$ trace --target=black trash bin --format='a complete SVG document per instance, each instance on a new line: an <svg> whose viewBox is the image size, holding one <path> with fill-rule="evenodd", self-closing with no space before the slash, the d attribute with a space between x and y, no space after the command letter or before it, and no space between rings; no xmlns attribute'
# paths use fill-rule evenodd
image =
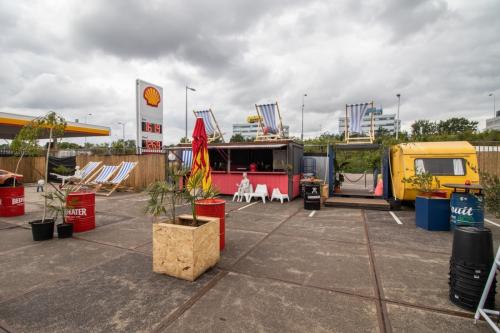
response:
<svg viewBox="0 0 500 333"><path fill-rule="evenodd" d="M450 289L449 293L450 299L453 303L465 309L474 311L477 307L489 274L491 265L494 257L493 252L492 235L489 229L482 227L457 227L454 231L452 255L450 261L449 281ZM486 307L493 308L494 306L496 290L496 276L494 282L488 294L486 301Z"/></svg>
<svg viewBox="0 0 500 333"><path fill-rule="evenodd" d="M321 200L320 185L318 184L307 184L305 185L304 202L304 209L309 210L320 210L321 206Z"/></svg>

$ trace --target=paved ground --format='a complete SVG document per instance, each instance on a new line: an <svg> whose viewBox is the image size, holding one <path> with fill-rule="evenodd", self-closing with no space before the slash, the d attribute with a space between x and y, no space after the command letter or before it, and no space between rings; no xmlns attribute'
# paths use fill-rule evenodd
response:
<svg viewBox="0 0 500 333"><path fill-rule="evenodd" d="M302 209L302 202L298 200L282 205L278 203L253 204L227 202L226 246L220 264L193 283L152 273L151 253L151 221L141 213L146 200L144 194L119 194L97 200L97 229L75 235L74 239L33 242L26 222L41 215L41 199L31 188L27 188L27 215L20 218L0 218L0 332L263 332L488 332L484 323L474 325L470 314L448 302L448 262L451 250L451 234L446 232L428 232L415 228L413 211L395 212L403 224L399 226L388 212L329 208L313 213ZM500 227L490 225L494 231L496 247L500 239Z"/></svg>

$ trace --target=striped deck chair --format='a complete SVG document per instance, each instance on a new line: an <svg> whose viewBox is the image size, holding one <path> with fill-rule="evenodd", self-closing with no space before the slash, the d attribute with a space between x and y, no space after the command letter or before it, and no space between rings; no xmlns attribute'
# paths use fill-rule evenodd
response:
<svg viewBox="0 0 500 333"><path fill-rule="evenodd" d="M372 111L370 121L370 126L367 132L363 131L362 124L368 110L373 108L374 103L372 102L370 103L366 103L346 105L346 113L344 125L345 139L346 143L373 143L375 130L374 127L374 116Z"/></svg>
<svg viewBox="0 0 500 333"><path fill-rule="evenodd" d="M192 150L190 149L188 150L183 150L182 153L182 168L190 170L192 168L193 158Z"/></svg>
<svg viewBox="0 0 500 333"><path fill-rule="evenodd" d="M125 161L120 164L118 171L116 171L113 179L109 180L101 181L97 182L98 184L95 190L96 195L104 195L108 196L112 194L116 190L120 187L123 187L122 184L129 176L131 172L136 166L139 163L135 162L125 162Z"/></svg>
<svg viewBox="0 0 500 333"><path fill-rule="evenodd" d="M62 182L63 180L62 188L64 189L69 188L74 191L80 188L82 184L84 184L95 172L102 163L101 161L89 161L81 170L81 177L78 179L73 176L62 176Z"/></svg>
<svg viewBox="0 0 500 333"><path fill-rule="evenodd" d="M223 134L220 129L214 115L212 109L197 111L193 111L196 118L201 118L203 119L208 138L208 143L214 142L219 139L224 142Z"/></svg>
<svg viewBox="0 0 500 333"><path fill-rule="evenodd" d="M281 115L279 109L277 102L273 104L269 104L255 105L259 121L259 129L255 141L264 141L284 139L284 135ZM279 123L277 125L276 112L278 116Z"/></svg>

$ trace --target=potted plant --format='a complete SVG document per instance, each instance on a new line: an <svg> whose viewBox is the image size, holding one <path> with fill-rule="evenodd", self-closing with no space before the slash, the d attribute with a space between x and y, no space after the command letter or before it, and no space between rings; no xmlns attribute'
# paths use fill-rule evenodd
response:
<svg viewBox="0 0 500 333"><path fill-rule="evenodd" d="M403 183L412 185L418 192L415 203L416 217L416 225L421 228L434 231L445 231L450 229L450 202L445 196L444 198L439 190L440 184L438 178L427 172L421 172L410 177L402 179Z"/></svg>
<svg viewBox="0 0 500 333"><path fill-rule="evenodd" d="M37 142L39 131L38 127L30 123L22 128L10 144L10 148L14 155L14 156L18 157L14 173L4 172L3 177L7 179L3 180L2 188L0 186L0 197L4 198L1 203L0 216L19 216L24 215L24 187L21 181L24 175L18 174L21 162L25 156L32 156L37 154L39 150Z"/></svg>
<svg viewBox="0 0 500 333"><path fill-rule="evenodd" d="M62 218L62 223L57 224L57 230L58 238L71 238L73 234L73 223L66 223L66 209L71 208L71 204L67 204L67 199L70 189L63 190L59 189L54 186L54 191L42 194L46 197L48 202L47 207L52 216L51 218L56 222L60 214Z"/></svg>
<svg viewBox="0 0 500 333"><path fill-rule="evenodd" d="M44 166L44 192L47 193L48 175L48 162L50 154L50 150L53 140L55 140L63 134L66 127L66 121L54 112L50 112L43 117L37 118L31 122L33 123L29 125L38 128L37 134L48 132L48 140ZM48 240L53 238L54 228L54 219L50 218L47 218L48 204L48 197L44 194L44 202L43 215L41 220L35 220L30 222L32 229L33 239L36 241Z"/></svg>
<svg viewBox="0 0 500 333"><path fill-rule="evenodd" d="M184 188L180 184L180 180L187 172L174 168L169 168L167 172L167 181L158 181L151 184L148 189L149 198L145 213L153 215L153 271L186 280L193 281L209 268L217 264L220 258L219 242L220 236L219 218L200 216L196 214L196 201L203 198L207 195L201 190L203 175L200 171L188 178ZM184 200L190 203L192 213L177 216L175 206ZM170 217L161 219L160 216L169 214L170 212Z"/></svg>

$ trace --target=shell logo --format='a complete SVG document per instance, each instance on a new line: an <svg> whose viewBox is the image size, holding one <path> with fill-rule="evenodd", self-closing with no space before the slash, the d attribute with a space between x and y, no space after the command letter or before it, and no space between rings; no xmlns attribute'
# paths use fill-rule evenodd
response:
<svg viewBox="0 0 500 333"><path fill-rule="evenodd" d="M144 91L143 96L147 104L148 105L154 107L158 107L161 101L161 97L159 91L155 88L150 86L144 89Z"/></svg>

